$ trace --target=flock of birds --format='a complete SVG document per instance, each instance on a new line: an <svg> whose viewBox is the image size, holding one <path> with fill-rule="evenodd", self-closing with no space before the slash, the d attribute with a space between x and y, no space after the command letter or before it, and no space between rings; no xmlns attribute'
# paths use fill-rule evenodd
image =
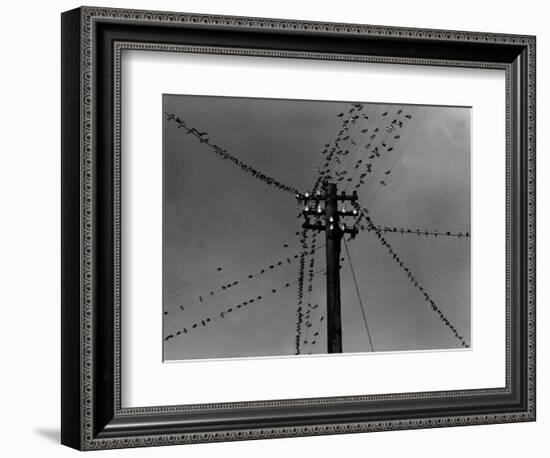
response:
<svg viewBox="0 0 550 458"><path fill-rule="evenodd" d="M404 109L398 107L385 111L378 115L379 106L373 107L374 112L369 114L369 107L361 103L353 103L347 112L341 112L335 116L341 119L341 124L334 139L323 147L321 153L324 159L323 164L315 169L321 181L328 179L346 185L346 189L356 180L353 189L358 190L367 183L368 177L373 173L377 160L392 153L395 149L402 136L402 130L412 118L412 114L404 113ZM392 173L391 168L382 172L386 177ZM383 179L377 180L383 187L388 183Z"/></svg>

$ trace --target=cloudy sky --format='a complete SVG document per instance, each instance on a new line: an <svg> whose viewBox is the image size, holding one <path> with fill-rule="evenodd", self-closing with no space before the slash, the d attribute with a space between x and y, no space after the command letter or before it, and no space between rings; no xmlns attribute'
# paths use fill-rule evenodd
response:
<svg viewBox="0 0 550 458"><path fill-rule="evenodd" d="M233 163L218 156L209 145L164 116L164 337L164 360L289 355L295 354L299 238L295 234L301 227L296 198L246 173ZM351 191L366 163L372 163L372 171L358 189L360 204L368 209L374 221L382 226L470 233L470 108L376 104L365 102L362 111L349 113L353 103L172 95L164 95L162 108L209 137L209 143L219 145L244 163L281 182L304 192L312 188L317 168L323 166L327 153L321 153L339 133L343 121L357 115L354 123L349 122L343 149L351 152L330 165L333 170L347 171L353 182L338 181L339 190ZM373 233L365 230L348 245L375 352L461 348L459 342ZM466 238L386 233L385 238L461 336L470 344L470 238ZM341 291L343 347L345 352L372 351L345 249L342 245ZM311 327L301 326L301 353L326 353L325 278L322 271L313 277L311 294L307 290L310 259L306 259L304 305L312 304ZM325 267L324 234L318 234L313 272L321 271ZM378 145L381 157L368 158ZM236 306L255 297L254 302L240 307Z"/></svg>

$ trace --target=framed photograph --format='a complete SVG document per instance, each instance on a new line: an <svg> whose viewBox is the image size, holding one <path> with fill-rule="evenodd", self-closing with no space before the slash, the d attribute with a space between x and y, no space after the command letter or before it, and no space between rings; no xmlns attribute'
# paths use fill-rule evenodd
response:
<svg viewBox="0 0 550 458"><path fill-rule="evenodd" d="M535 37L527 36L83 7L62 14L62 444L83 450L528 421L535 420Z"/></svg>

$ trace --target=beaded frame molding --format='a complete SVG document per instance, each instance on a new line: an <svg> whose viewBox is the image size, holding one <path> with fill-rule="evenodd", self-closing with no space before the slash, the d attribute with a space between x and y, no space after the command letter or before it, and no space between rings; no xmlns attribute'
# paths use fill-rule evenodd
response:
<svg viewBox="0 0 550 458"><path fill-rule="evenodd" d="M535 419L535 37L529 36L254 18L83 7L62 13L62 444L83 450L407 429L527 421ZM121 54L124 49L347 61L476 68L504 69L506 76L506 384L505 388L395 394L132 408L121 407L120 222L120 128Z"/></svg>

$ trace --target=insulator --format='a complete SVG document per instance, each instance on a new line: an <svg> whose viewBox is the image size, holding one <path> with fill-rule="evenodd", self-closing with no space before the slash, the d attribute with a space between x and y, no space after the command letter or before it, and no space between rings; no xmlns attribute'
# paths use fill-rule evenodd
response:
<svg viewBox="0 0 550 458"><path fill-rule="evenodd" d="M330 223L334 222L334 220L332 216L329 217L329 222L332 222Z"/></svg>
<svg viewBox="0 0 550 458"><path fill-rule="evenodd" d="M306 198L309 198L309 192L306 192L305 195Z"/></svg>
<svg viewBox="0 0 550 458"><path fill-rule="evenodd" d="M335 229L333 228L335 227L331 224L329 228L331 230Z"/></svg>

